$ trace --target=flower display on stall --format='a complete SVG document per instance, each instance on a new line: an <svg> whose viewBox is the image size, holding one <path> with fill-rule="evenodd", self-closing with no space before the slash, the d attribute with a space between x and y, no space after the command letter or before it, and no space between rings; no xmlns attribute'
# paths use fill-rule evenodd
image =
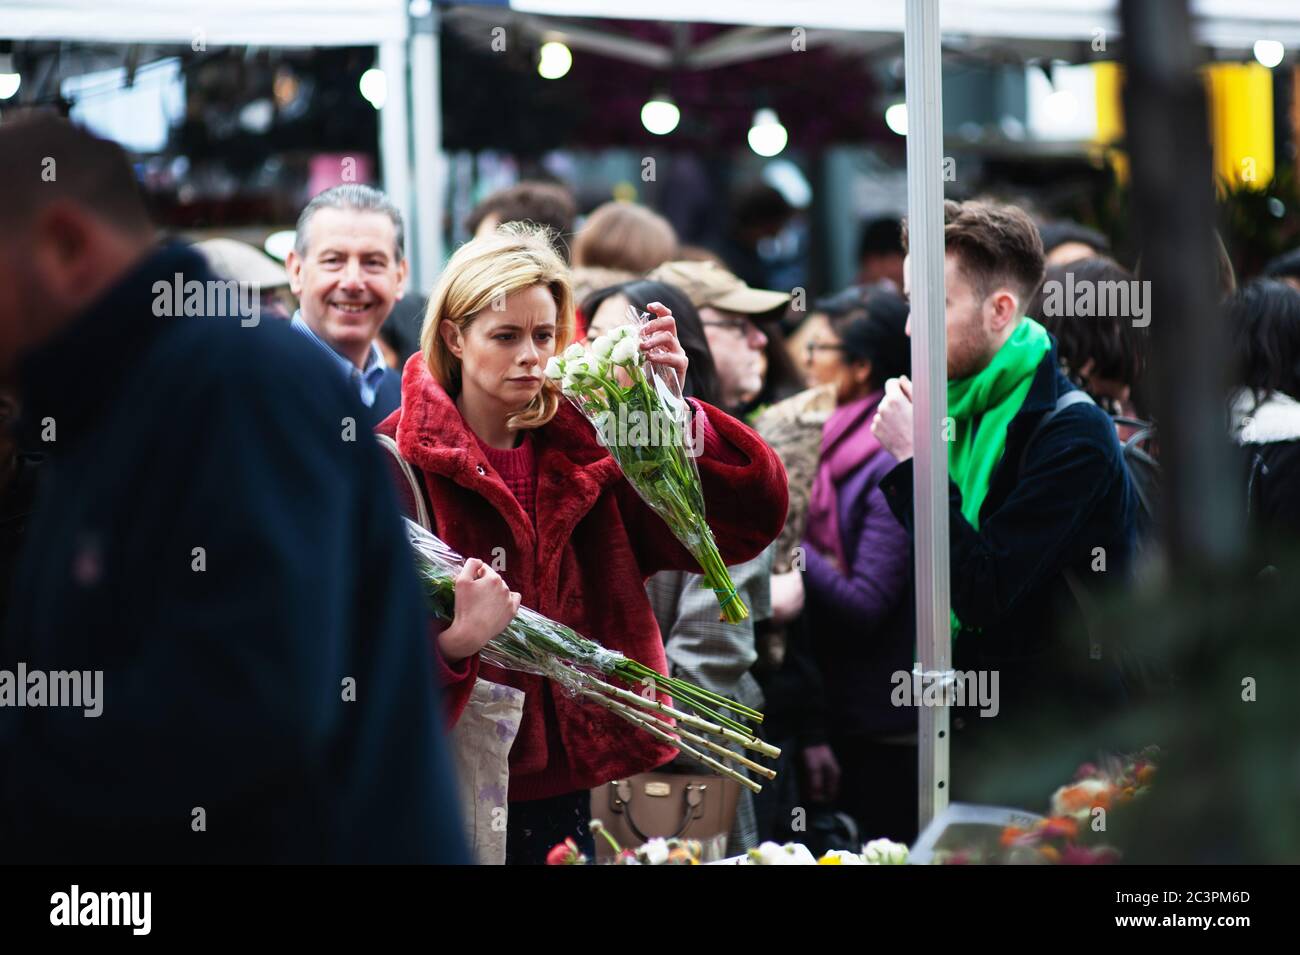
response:
<svg viewBox="0 0 1300 955"><path fill-rule="evenodd" d="M700 865L703 853L703 844L697 840L674 838L651 838L636 849L623 848L598 818L590 821L590 830L595 835L604 838L615 852L614 865Z"/></svg>
<svg viewBox="0 0 1300 955"><path fill-rule="evenodd" d="M1073 782L1058 789L1052 796L1052 815L1022 826L1005 826L998 837L987 846L969 844L969 835L958 846L933 850L931 865L1005 864L1107 865L1122 861L1119 849L1101 842L1102 835L1091 826L1094 810L1110 810L1143 795L1156 777L1159 748L1151 745L1136 755L1106 759L1101 767L1088 763L1080 767ZM802 843L765 841L745 854L715 863L743 865L913 865L910 847L883 837L866 843L859 852L832 849L818 858ZM599 820L591 820L591 831L607 840L616 854L615 864L700 864L701 843L689 840L653 838L635 850L620 847ZM564 844L560 844L551 853L563 856Z"/></svg>
<svg viewBox="0 0 1300 955"><path fill-rule="evenodd" d="M816 858L807 847L800 843L785 843L765 842L736 860L737 864L760 865L903 865L908 863L909 850L906 845L882 838L869 842L857 853L845 850L832 850Z"/></svg>
<svg viewBox="0 0 1300 955"><path fill-rule="evenodd" d="M670 744L714 771L757 793L762 786L750 776L771 780L777 773L723 744L731 743L775 760L781 750L761 740L740 719L761 723L763 714L687 681L671 677L605 647L522 605L506 629L481 649L481 659L493 665L547 677L572 693L607 709L663 742ZM427 602L433 614L448 621L454 618L455 583L465 560L438 537L410 520L404 521L414 555L417 573L424 587ZM749 775L737 771L722 760L745 768ZM632 689L615 685L614 678Z"/></svg>
<svg viewBox="0 0 1300 955"><path fill-rule="evenodd" d="M1100 842L1101 834L1092 827L1094 820L1144 794L1154 780L1159 749L1152 745L1137 754L1107 759L1102 766L1090 763L1081 765L1072 782L1057 789L1050 799L1051 815L1028 827L1008 826L1002 830L996 850L983 851L972 848L935 852L935 861L944 864L1053 864L1076 865L1112 864L1120 861L1121 855L1118 849Z"/></svg>
<svg viewBox="0 0 1300 955"><path fill-rule="evenodd" d="M682 396L676 373L647 364L640 349L640 328L650 316L629 307L630 322L596 338L586 349L576 343L547 361L545 373L594 426L599 437L641 498L659 515L702 568L705 584L716 593L724 621L735 624L749 617L749 611L738 594L705 517L705 504L695 457L699 452L699 438L693 443L687 439L692 423L691 407Z"/></svg>

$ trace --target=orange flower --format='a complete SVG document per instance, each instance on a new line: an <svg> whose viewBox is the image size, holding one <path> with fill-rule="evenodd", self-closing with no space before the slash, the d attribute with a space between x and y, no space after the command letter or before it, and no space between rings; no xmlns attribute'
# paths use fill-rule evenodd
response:
<svg viewBox="0 0 1300 955"><path fill-rule="evenodd" d="M1059 851L1053 846L1047 845L1039 848L1039 853L1050 862L1055 863L1059 863L1061 858Z"/></svg>
<svg viewBox="0 0 1300 955"><path fill-rule="evenodd" d="M1062 837L1070 841L1077 837L1078 830L1078 822L1072 818L1064 816L1054 816L1040 822L1039 827L1047 837Z"/></svg>
<svg viewBox="0 0 1300 955"><path fill-rule="evenodd" d="M1000 843L1002 847L1010 847L1021 836L1027 831L1023 829L1015 826L1006 826L1001 834Z"/></svg>
<svg viewBox="0 0 1300 955"><path fill-rule="evenodd" d="M1156 767L1152 764L1146 764L1139 769L1136 775L1138 784L1141 785L1147 785L1153 780L1156 773Z"/></svg>
<svg viewBox="0 0 1300 955"><path fill-rule="evenodd" d="M1083 780L1073 785L1062 787L1053 795L1052 802L1053 816L1068 815L1080 818L1087 816L1092 809L1098 807L1110 809L1114 794L1111 785L1099 780Z"/></svg>

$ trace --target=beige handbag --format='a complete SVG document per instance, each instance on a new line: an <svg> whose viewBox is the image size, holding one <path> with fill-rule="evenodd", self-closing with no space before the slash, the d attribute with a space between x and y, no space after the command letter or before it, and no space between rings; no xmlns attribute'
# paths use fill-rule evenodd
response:
<svg viewBox="0 0 1300 955"><path fill-rule="evenodd" d="M633 849L655 837L694 839L703 843L703 862L726 858L728 835L733 827L741 786L734 780L712 775L681 774L661 771L645 773L612 782L592 790L592 818L599 818L622 848ZM613 859L613 850L606 839L597 838L597 861L607 862Z"/></svg>
<svg viewBox="0 0 1300 955"><path fill-rule="evenodd" d="M503 865L505 861L508 805L508 756L521 722L525 693L521 690L477 678L469 700L449 735L458 781L458 792L466 838L479 864ZM401 455L393 438L377 433L379 444L392 454L411 486L415 501L417 524L433 533L433 529L422 489L414 471Z"/></svg>

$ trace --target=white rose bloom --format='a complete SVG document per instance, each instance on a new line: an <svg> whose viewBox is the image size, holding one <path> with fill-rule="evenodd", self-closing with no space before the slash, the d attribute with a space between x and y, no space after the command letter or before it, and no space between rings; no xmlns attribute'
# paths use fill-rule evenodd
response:
<svg viewBox="0 0 1300 955"><path fill-rule="evenodd" d="M567 372L576 380L586 377L592 374L593 370L591 362L584 357L568 363L566 365Z"/></svg>
<svg viewBox="0 0 1300 955"><path fill-rule="evenodd" d="M576 395L575 383L573 377L566 373L562 380L561 385L562 393L566 396L572 396Z"/></svg>
<svg viewBox="0 0 1300 955"><path fill-rule="evenodd" d="M644 857L647 864L652 865L661 865L667 862L669 855L669 851L665 838L655 838L646 842L640 849L640 854Z"/></svg>
<svg viewBox="0 0 1300 955"><path fill-rule="evenodd" d="M548 359L544 372L545 376L549 379L558 381L564 377L564 364L559 357L553 356Z"/></svg>
<svg viewBox="0 0 1300 955"><path fill-rule="evenodd" d="M632 324L625 324L614 328L608 336L615 344L630 337L633 338L639 337L639 326Z"/></svg>
<svg viewBox="0 0 1300 955"><path fill-rule="evenodd" d="M600 335L591 344L590 351L596 358L605 359L609 357L613 350L615 343L613 339L606 335Z"/></svg>
<svg viewBox="0 0 1300 955"><path fill-rule="evenodd" d="M761 844L758 848L749 850L747 857L747 864L762 865L816 865L816 860L806 846L796 843L789 843L782 845L769 841Z"/></svg>
<svg viewBox="0 0 1300 955"><path fill-rule="evenodd" d="M751 864L760 865L768 865L781 864L782 847L777 843L768 841L762 843L759 847L749 850L748 855Z"/></svg>
<svg viewBox="0 0 1300 955"><path fill-rule="evenodd" d="M567 360L579 359L585 355L585 351L582 345L577 343L573 343L564 350L563 357Z"/></svg>
<svg viewBox="0 0 1300 955"><path fill-rule="evenodd" d="M623 365L639 362L640 353L638 340L634 338L624 338L615 345L611 357L612 364Z"/></svg>
<svg viewBox="0 0 1300 955"><path fill-rule="evenodd" d="M882 838L869 842L864 846L862 855L865 862L870 865L899 865L906 864L909 853L908 847L904 844Z"/></svg>
<svg viewBox="0 0 1300 955"><path fill-rule="evenodd" d="M783 864L792 865L817 865L816 859L805 845L798 843L788 843L781 848L786 860Z"/></svg>

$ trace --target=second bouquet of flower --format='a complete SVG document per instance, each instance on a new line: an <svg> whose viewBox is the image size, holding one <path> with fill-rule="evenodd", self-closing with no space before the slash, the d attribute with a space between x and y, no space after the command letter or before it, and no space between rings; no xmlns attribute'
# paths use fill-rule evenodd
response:
<svg viewBox="0 0 1300 955"><path fill-rule="evenodd" d="M774 779L776 772L733 750L727 743L776 759L781 750L761 740L742 720L759 723L763 714L682 679L672 678L606 647L526 607L521 607L511 622L479 652L482 659L496 666L542 676L560 685L568 692L607 709L657 739L669 743L718 774L733 779L756 793L762 785L725 763L736 765L763 779ZM430 611L448 622L455 617L455 580L465 564L463 558L438 537L410 520L404 522Z"/></svg>
<svg viewBox="0 0 1300 955"><path fill-rule="evenodd" d="M699 427L693 429L691 407L684 399L675 373L646 362L640 348L641 328L651 316L629 307L630 322L594 339L586 348L576 343L547 362L546 376L560 385L563 393L592 423L598 435L638 494L664 521L701 567L706 584L717 596L723 621L734 623L747 619L749 612L736 590L707 521L699 472L695 459L703 448Z"/></svg>

